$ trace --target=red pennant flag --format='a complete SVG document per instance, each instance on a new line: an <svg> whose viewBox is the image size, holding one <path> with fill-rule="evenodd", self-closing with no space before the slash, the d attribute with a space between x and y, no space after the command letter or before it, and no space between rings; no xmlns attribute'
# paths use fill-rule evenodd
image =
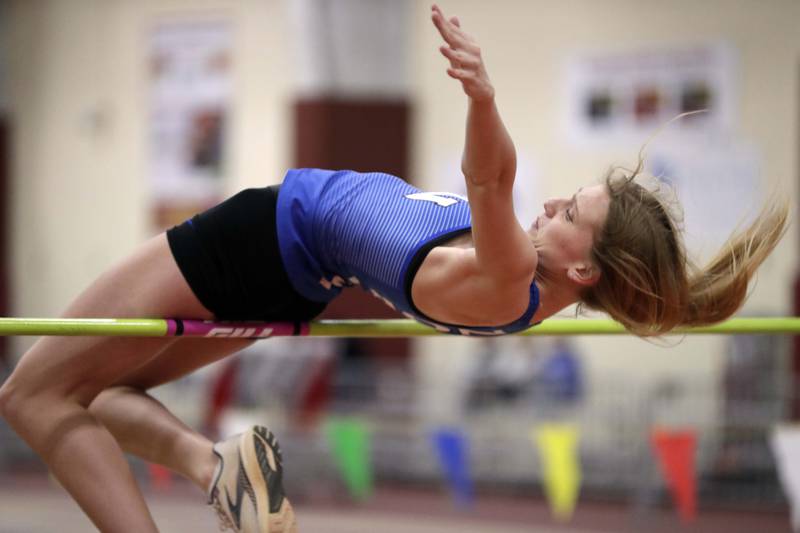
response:
<svg viewBox="0 0 800 533"><path fill-rule="evenodd" d="M654 430L652 434L652 442L658 457L662 472L671 491L681 519L685 522L693 521L696 516L697 496L694 459L696 448L696 433L692 430Z"/></svg>

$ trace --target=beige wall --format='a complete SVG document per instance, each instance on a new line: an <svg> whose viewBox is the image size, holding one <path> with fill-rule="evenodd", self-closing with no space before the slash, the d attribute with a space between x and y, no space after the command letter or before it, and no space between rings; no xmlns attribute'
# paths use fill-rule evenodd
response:
<svg viewBox="0 0 800 533"><path fill-rule="evenodd" d="M609 51L623 52L646 48L723 40L733 45L739 57L738 120L733 135L754 143L762 155L765 187L776 185L792 198L797 198L800 101L800 30L800 3L791 0L762 2L721 0L700 2L684 1L663 2L626 0L596 2L592 0L562 2L514 0L490 3L480 0L441 1L444 12L458 15L465 30L477 38L497 92L498 104L519 152L535 160L547 194L572 194L576 188L594 180L612 163L632 164L643 139L629 145L580 150L568 144L559 131L564 104L563 65L573 53ZM720 376L724 339L692 336L671 349L630 338L582 337L576 340L595 384L608 376L621 376L644 385L665 379L698 380L712 391ZM415 172L426 178L441 170L440 153L461 150L465 105L461 89L445 74L445 62L438 52L439 38L427 22L430 2L419 0L417 4L416 52L412 71L416 73ZM791 313L791 288L796 267L796 224L764 267L744 311L777 315ZM471 362L468 353L478 347L469 341L440 339L428 341L419 362L421 374L439 385L456 384L458 375ZM455 402L438 398L430 405L449 406ZM700 408L710 415L716 407L712 404Z"/></svg>
<svg viewBox="0 0 800 533"><path fill-rule="evenodd" d="M235 97L232 128L230 189L277 181L290 161L289 108L292 68L285 3L274 0L198 1L19 0L13 3L10 89L16 128L14 172L12 253L14 313L19 316L55 316L85 284L148 236L146 98L143 60L147 27L162 16L230 17L236 29ZM791 0L763 2L721 0L701 2L581 1L559 2L520 0L454 0L442 3L446 10L459 14L466 29L479 39L498 94L499 105L519 150L535 159L548 195L570 191L599 175L611 162L631 163L639 144L578 152L558 135L562 102L562 66L570 53L591 50L626 50L691 41L728 40L739 51L740 77L737 135L756 144L763 156L765 181L778 183L794 199L798 172L798 67L800 63L800 4ZM465 102L460 89L445 74L437 37L429 23L427 1L413 0L414 4L411 81L415 106L414 171L423 180L437 171L439 154L459 152L462 143ZM669 350L634 339L578 339L593 376L623 373L641 381L698 375L711 386L717 378L721 352L720 340L694 337ZM790 311L790 287L796 255L794 228L765 267L746 311L782 314ZM457 374L476 342L439 339L422 345L419 370L439 384Z"/></svg>
<svg viewBox="0 0 800 533"><path fill-rule="evenodd" d="M54 0L12 2L11 69L10 87L15 133L12 210L12 298L16 316L56 316L78 292L111 263L123 257L148 236L150 220L147 168L147 99L144 61L147 31L157 21L177 17L231 19L235 29L235 95L231 130L229 191L279 181L289 161L287 68L290 62L284 31L286 27L283 3L264 1L159 1ZM30 343L30 339L17 339L20 348Z"/></svg>

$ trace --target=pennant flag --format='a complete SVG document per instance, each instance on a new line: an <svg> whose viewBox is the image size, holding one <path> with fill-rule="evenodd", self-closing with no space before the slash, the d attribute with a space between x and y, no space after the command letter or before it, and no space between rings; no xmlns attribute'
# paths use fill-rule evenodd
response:
<svg viewBox="0 0 800 533"><path fill-rule="evenodd" d="M662 473L671 492L681 518L685 522L690 522L696 518L696 484L694 459L696 448L696 433L692 430L655 430L652 434L652 442L658 457Z"/></svg>
<svg viewBox="0 0 800 533"><path fill-rule="evenodd" d="M570 520L574 511L581 481L581 471L577 453L578 431L575 427L567 425L546 424L532 429L530 433L533 443L538 449L543 469L543 480L545 492L552 512L556 519L564 521Z"/></svg>
<svg viewBox="0 0 800 533"><path fill-rule="evenodd" d="M459 507L470 508L474 502L474 490L470 472L468 459L469 453L467 440L461 432L456 429L441 428L433 432L432 438L441 467L449 485L455 502Z"/></svg>
<svg viewBox="0 0 800 533"><path fill-rule="evenodd" d="M352 497L357 500L364 500L371 496L373 488L373 475L371 467L370 440L371 436L364 423L355 419L332 419L326 425L326 436L337 466Z"/></svg>
<svg viewBox="0 0 800 533"><path fill-rule="evenodd" d="M800 531L800 426L786 426L774 427L771 437L771 446L776 459L778 473L782 486L790 505L793 530Z"/></svg>

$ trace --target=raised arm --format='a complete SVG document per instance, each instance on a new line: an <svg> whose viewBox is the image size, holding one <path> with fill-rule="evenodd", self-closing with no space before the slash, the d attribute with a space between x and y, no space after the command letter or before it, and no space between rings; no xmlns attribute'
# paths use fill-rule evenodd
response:
<svg viewBox="0 0 800 533"><path fill-rule="evenodd" d="M479 47L473 38L463 32L456 17L446 18L438 6L432 6L432 20L446 44L440 47L440 51L450 62L447 74L460 81L469 99L464 153L462 163L473 220L473 237L478 267L497 280L531 276L536 267L537 255L529 237L517 221L513 209L512 192L516 168L516 154L513 143L503 123L495 104L494 89L487 75Z"/></svg>

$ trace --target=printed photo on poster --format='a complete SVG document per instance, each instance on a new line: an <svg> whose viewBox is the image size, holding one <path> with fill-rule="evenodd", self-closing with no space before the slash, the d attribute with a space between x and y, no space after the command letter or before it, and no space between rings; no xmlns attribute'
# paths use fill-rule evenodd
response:
<svg viewBox="0 0 800 533"><path fill-rule="evenodd" d="M705 134L711 131L729 130L733 124L735 77L735 57L732 48L722 43L705 45L621 52L593 52L575 56L566 64L564 127L566 136L571 143L580 147L591 145L614 143L642 143L660 126L682 113L697 111L704 112L688 116L674 124L684 135Z"/></svg>

